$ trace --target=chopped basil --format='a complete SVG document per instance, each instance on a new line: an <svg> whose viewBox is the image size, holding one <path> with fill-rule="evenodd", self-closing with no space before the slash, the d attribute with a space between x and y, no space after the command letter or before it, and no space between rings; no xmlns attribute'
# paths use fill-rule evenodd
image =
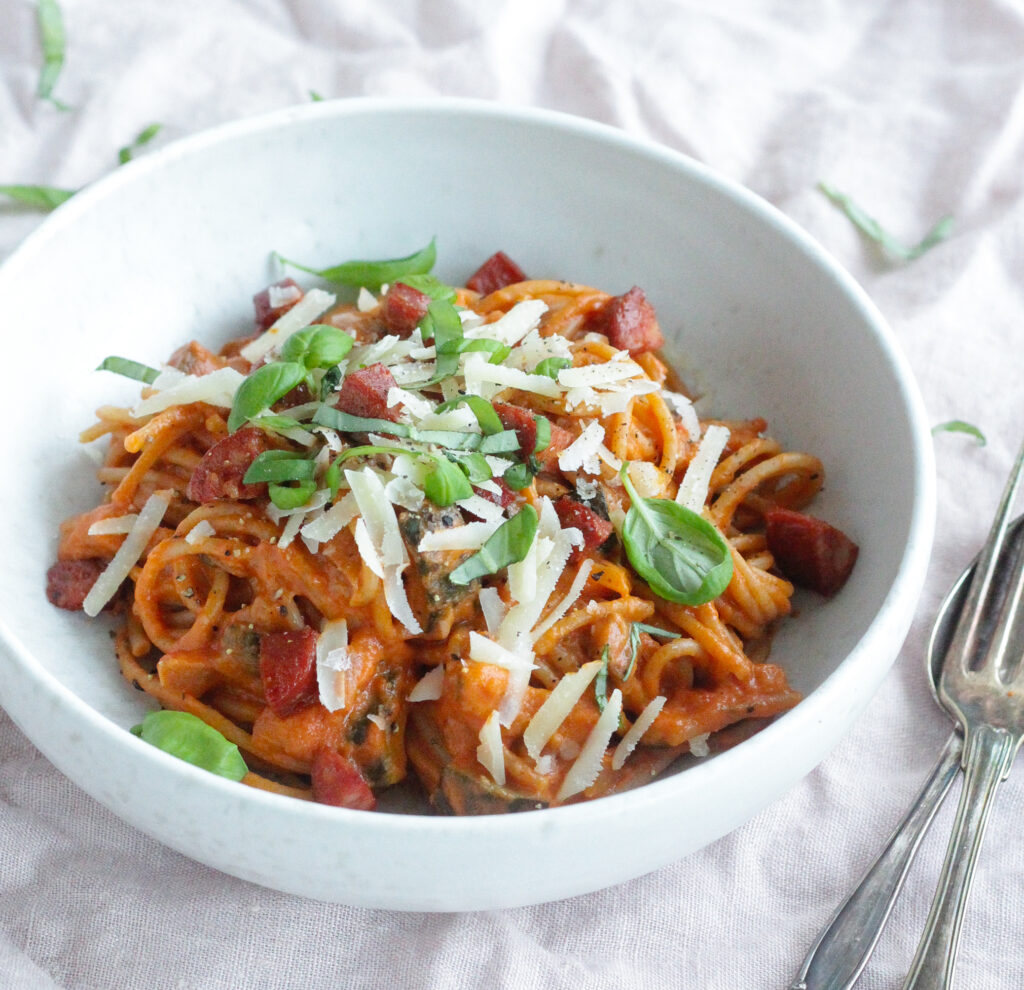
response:
<svg viewBox="0 0 1024 990"><path fill-rule="evenodd" d="M42 185L16 185L0 185L0 195L4 195L25 205L40 209L51 210L55 208L72 197L77 190L72 190Z"/></svg>
<svg viewBox="0 0 1024 990"><path fill-rule="evenodd" d="M563 369L568 367L572 364L569 359L558 357L549 357L539 362L533 373L537 375L541 375L556 380L559 372Z"/></svg>
<svg viewBox="0 0 1024 990"><path fill-rule="evenodd" d="M669 601L687 605L699 605L712 600L724 591L731 580L733 565L729 546L715 528L701 516L673 501L654 498L640 498L627 475L628 462L623 464L620 474L631 501L622 529L622 540L631 565L657 595Z"/></svg>
<svg viewBox="0 0 1024 990"><path fill-rule="evenodd" d="M473 495L473 489L467 477L459 467L444 457L438 457L434 469L426 476L423 486L424 493L436 506L445 507Z"/></svg>
<svg viewBox="0 0 1024 990"><path fill-rule="evenodd" d="M887 255L896 260L906 262L916 259L947 238L953 230L953 218L949 216L942 217L918 244L909 246L902 243L882 227L880 223L869 215L853 200L827 183L821 182L819 186L820 191L842 210L855 226L873 242Z"/></svg>
<svg viewBox="0 0 1024 990"><path fill-rule="evenodd" d="M457 297L455 289L439 280L436 276L429 274L409 274L398 279L398 281L422 293L435 300L442 300L453 303Z"/></svg>
<svg viewBox="0 0 1024 990"><path fill-rule="evenodd" d="M326 280L354 287L364 287L378 291L383 284L402 280L408 276L430 273L436 260L436 246L433 238L427 246L403 258L375 261L357 260L322 269L312 268L277 255L283 263L318 276Z"/></svg>
<svg viewBox="0 0 1024 990"><path fill-rule="evenodd" d="M961 420L952 420L937 425L932 428L932 434L935 435L941 432L955 432L964 433L973 436L977 442L979 446L985 446L987 442L986 437L979 428L971 424Z"/></svg>
<svg viewBox="0 0 1024 990"><path fill-rule="evenodd" d="M624 681L629 679L633 672L637 661L640 642L640 634L645 632L654 637L669 639L679 638L683 634L666 630L643 623L633 622L630 627L629 637L630 659L627 669L623 678Z"/></svg>
<svg viewBox="0 0 1024 990"><path fill-rule="evenodd" d="M106 370L148 384L152 384L160 374L158 370L138 362L115 356L107 356L95 370Z"/></svg>
<svg viewBox="0 0 1024 990"><path fill-rule="evenodd" d="M340 367L335 366L326 370L320 382L319 395L320 402L324 402L338 388L343 378L343 374Z"/></svg>
<svg viewBox="0 0 1024 990"><path fill-rule="evenodd" d="M438 413L451 410L462 404L466 405L473 413L483 433L487 435L496 434L502 431L503 427L500 419L491 402L478 395L460 395L458 397L438 405L434 411Z"/></svg>
<svg viewBox="0 0 1024 990"><path fill-rule="evenodd" d="M507 469L503 475L503 479L508 486L515 491L521 491L530 485L535 475L528 463L516 463Z"/></svg>
<svg viewBox="0 0 1024 990"><path fill-rule="evenodd" d="M326 404L322 404L317 410L312 419L313 424L322 425L343 432L363 432L384 433L404 438L410 436L411 428L402 424L395 423L389 420L361 417L344 412Z"/></svg>
<svg viewBox="0 0 1024 990"><path fill-rule="evenodd" d="M254 484L264 482L305 481L313 479L315 475L315 464L313 460L305 459L301 453L283 450L269 450L261 453L253 460L242 479L244 484Z"/></svg>
<svg viewBox="0 0 1024 990"><path fill-rule="evenodd" d="M594 685L595 697L599 711L603 712L607 704L607 690L608 670L610 651L609 647L606 643L602 650L600 657L601 666L595 678Z"/></svg>
<svg viewBox="0 0 1024 990"><path fill-rule="evenodd" d="M324 100L324 97L317 91L312 89L308 91L310 100L314 102L319 102Z"/></svg>
<svg viewBox="0 0 1024 990"><path fill-rule="evenodd" d="M306 367L296 362L271 362L258 368L244 380L237 390L228 422L229 432L233 433L248 421L269 407L302 382L306 375Z"/></svg>
<svg viewBox="0 0 1024 990"><path fill-rule="evenodd" d="M308 369L330 369L345 358L356 342L351 336L332 326L323 324L314 324L288 337L281 350L281 358L286 362L302 363Z"/></svg>
<svg viewBox="0 0 1024 990"><path fill-rule="evenodd" d="M255 417L250 420L251 424L265 430L279 431L283 431L295 429L305 429L306 424L291 417L277 414L267 414L269 415Z"/></svg>
<svg viewBox="0 0 1024 990"><path fill-rule="evenodd" d="M287 510L297 508L305 504L316 490L316 482L309 480L298 482L294 485L286 485L272 482L268 484L268 493L271 500L276 507L283 510Z"/></svg>
<svg viewBox="0 0 1024 990"><path fill-rule="evenodd" d="M544 450L550 445L551 439L551 425L548 419L539 415L535 415L534 418L536 425L536 440L534 449L534 453L538 453Z"/></svg>
<svg viewBox="0 0 1024 990"><path fill-rule="evenodd" d="M37 89L38 97L49 101L60 110L68 110L68 106L53 97L52 92L58 77L62 71L65 55L65 34L62 13L56 0L37 0L37 16L44 62L39 79Z"/></svg>
<svg viewBox="0 0 1024 990"><path fill-rule="evenodd" d="M481 453L474 451L465 452L461 451L447 451L446 456L457 464L467 476L471 484L478 485L491 479L493 475L487 460Z"/></svg>
<svg viewBox="0 0 1024 990"><path fill-rule="evenodd" d="M162 710L147 713L140 724L129 730L144 741L176 757L207 771L239 782L249 771L237 746L229 741L219 732L192 714L178 711Z"/></svg>
<svg viewBox="0 0 1024 990"><path fill-rule="evenodd" d="M478 448L482 454L496 454L511 453L521 449L517 434L512 430L504 430L499 433L484 436L480 439Z"/></svg>
<svg viewBox="0 0 1024 990"><path fill-rule="evenodd" d="M153 123L142 130L130 144L121 148L118 153L118 159L120 164L125 164L131 160L135 152L153 140L162 129L163 124L157 123Z"/></svg>
<svg viewBox="0 0 1024 990"><path fill-rule="evenodd" d="M480 577L495 573L525 558L533 542L538 524L538 514L532 506L527 504L522 507L518 513L507 520L491 535L478 552L461 563L449 576L449 580L453 585L463 586Z"/></svg>

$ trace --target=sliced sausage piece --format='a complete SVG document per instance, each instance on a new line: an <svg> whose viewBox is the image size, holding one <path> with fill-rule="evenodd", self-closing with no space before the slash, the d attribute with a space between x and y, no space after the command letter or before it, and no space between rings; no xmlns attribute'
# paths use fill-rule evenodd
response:
<svg viewBox="0 0 1024 990"><path fill-rule="evenodd" d="M265 491L265 483L244 484L242 480L249 467L258 455L271 447L267 433L255 427L245 427L215 443L203 456L192 473L186 494L191 501L203 504L220 499L233 499L244 500L256 498Z"/></svg>
<svg viewBox="0 0 1024 990"><path fill-rule="evenodd" d="M367 418L386 419L397 423L399 416L399 406L388 408L387 399L390 389L396 387L395 379L389 369L380 362L349 374L343 381L335 402L336 408L351 415Z"/></svg>
<svg viewBox="0 0 1024 990"><path fill-rule="evenodd" d="M664 338L659 326L655 311L640 288L634 286L625 294L611 298L594 316L589 327L605 334L613 346L635 355L658 349L664 345Z"/></svg>
<svg viewBox="0 0 1024 990"><path fill-rule="evenodd" d="M498 402L493 404L504 429L515 431L520 445L520 456L526 457L534 452L537 440L537 426L535 414L531 411L522 407Z"/></svg>
<svg viewBox="0 0 1024 990"><path fill-rule="evenodd" d="M317 752L312 765L312 783L313 799L317 802L339 807L371 811L376 808L375 796L359 770L347 759L335 750L325 746Z"/></svg>
<svg viewBox="0 0 1024 990"><path fill-rule="evenodd" d="M214 353L195 341L191 341L175 350L168 360L169 365L194 376L203 376L228 365L227 359Z"/></svg>
<svg viewBox="0 0 1024 990"><path fill-rule="evenodd" d="M260 640L260 672L267 704L278 717L285 717L317 701L319 697L316 670L316 632L308 626L301 629L263 634Z"/></svg>
<svg viewBox="0 0 1024 990"><path fill-rule="evenodd" d="M480 267L466 282L466 287L481 294L485 295L511 285L525 280L526 276L516 263L509 258L504 252L498 251L484 262Z"/></svg>
<svg viewBox="0 0 1024 990"><path fill-rule="evenodd" d="M296 282L289 277L264 289L253 297L255 325L262 331L267 329L302 298L304 293Z"/></svg>
<svg viewBox="0 0 1024 990"><path fill-rule="evenodd" d="M81 610L85 599L99 575L105 568L104 562L96 557L78 560L61 560L52 565L47 572L47 597L52 604L63 609L73 611Z"/></svg>
<svg viewBox="0 0 1024 990"><path fill-rule="evenodd" d="M846 582L856 562L860 548L841 531L821 520L796 511L783 508L776 508L766 512L766 535L768 547L783 575L794 583L830 597L837 593Z"/></svg>
<svg viewBox="0 0 1024 990"><path fill-rule="evenodd" d="M510 486L501 478L496 477L491 480L499 489L499 493L495 493L484 488L480 487L474 486L474 492L489 501L499 506L504 509L513 504L516 500L516 494Z"/></svg>
<svg viewBox="0 0 1024 990"><path fill-rule="evenodd" d="M610 521L601 517L598 513L569 496L563 496L553 503L562 528L576 528L581 531L584 543L581 553L593 551L602 545L612 534L614 527Z"/></svg>
<svg viewBox="0 0 1024 990"><path fill-rule="evenodd" d="M381 317L388 331L402 338L409 337L420 321L426 315L431 299L424 293L401 282L397 282L391 286L381 302Z"/></svg>

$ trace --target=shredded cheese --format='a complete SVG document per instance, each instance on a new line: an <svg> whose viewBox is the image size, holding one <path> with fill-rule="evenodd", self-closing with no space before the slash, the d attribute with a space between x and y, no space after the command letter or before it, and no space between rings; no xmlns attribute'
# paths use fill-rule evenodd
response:
<svg viewBox="0 0 1024 990"><path fill-rule="evenodd" d="M316 642L316 672L320 701L328 711L336 711L344 707L346 703L348 672L351 666L351 658L348 653L348 631L346 619L324 622Z"/></svg>
<svg viewBox="0 0 1024 990"><path fill-rule="evenodd" d="M290 336L309 325L336 302L336 297L332 294L316 288L309 290L300 301L280 317L261 335L241 349L241 355L254 364L260 361L272 351L280 347Z"/></svg>
<svg viewBox="0 0 1024 990"><path fill-rule="evenodd" d="M211 536L215 535L215 530L212 524L206 519L202 519L192 527L185 536L186 543L193 545Z"/></svg>
<svg viewBox="0 0 1024 990"><path fill-rule="evenodd" d="M557 622L562 618L581 593L590 574L593 566L593 559L588 557L583 560L567 593L546 618L537 625L531 633L534 643Z"/></svg>
<svg viewBox="0 0 1024 990"><path fill-rule="evenodd" d="M495 783L500 786L504 786L506 779L504 757L504 750L501 738L501 729L497 710L492 712L480 730L479 737L480 743L477 749L477 756L478 760L490 774Z"/></svg>
<svg viewBox="0 0 1024 990"><path fill-rule="evenodd" d="M559 467L562 471L569 472L583 470L591 474L596 474L600 471L599 454L600 450L604 445L604 429L600 423L595 422L589 424L581 433L559 456L558 461Z"/></svg>
<svg viewBox="0 0 1024 990"><path fill-rule="evenodd" d="M523 734L523 739L527 752L535 762L539 761L544 747L559 728L595 678L602 666L601 660L594 660L585 664L578 670L561 678L531 720Z"/></svg>
<svg viewBox="0 0 1024 990"><path fill-rule="evenodd" d="M613 753L611 766L613 770L619 770L637 745L642 737L653 723L665 704L666 698L662 696L657 696L648 703L616 748Z"/></svg>
<svg viewBox="0 0 1024 990"><path fill-rule="evenodd" d="M137 513L130 513L119 516L105 518L93 522L88 529L88 535L92 536L103 535L116 535L125 534L131 531L138 517Z"/></svg>
<svg viewBox="0 0 1024 990"><path fill-rule="evenodd" d="M233 404L236 391L246 377L232 367L224 367L202 376L185 375L168 387L159 389L141 400L132 410L132 416L139 418L160 412L172 406L203 402L222 408L230 408ZM159 378L154 387L160 382Z"/></svg>
<svg viewBox="0 0 1024 990"><path fill-rule="evenodd" d="M677 503L694 512L700 514L707 499L711 476L730 436L729 428L716 424L708 426L695 454L688 466L679 487L676 497Z"/></svg>
<svg viewBox="0 0 1024 990"><path fill-rule="evenodd" d="M120 586L142 555L149 541L161 523L171 500L171 492L159 491L153 493L147 500L135 522L111 560L90 589L83 602L83 610L89 617L95 617L113 597Z"/></svg>
<svg viewBox="0 0 1024 990"><path fill-rule="evenodd" d="M592 785L600 772L604 755L612 736L618 725L622 709L622 692L616 687L609 698L602 713L589 734L578 756L563 781L557 795L557 800L561 802L583 791Z"/></svg>
<svg viewBox="0 0 1024 990"><path fill-rule="evenodd" d="M408 696L408 702L419 702L437 700L442 696L442 692L444 676L444 666L438 665L426 673L411 690Z"/></svg>

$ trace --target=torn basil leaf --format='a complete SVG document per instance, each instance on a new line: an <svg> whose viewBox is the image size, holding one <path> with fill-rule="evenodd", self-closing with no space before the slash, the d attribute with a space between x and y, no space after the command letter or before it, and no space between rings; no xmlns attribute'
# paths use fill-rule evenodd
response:
<svg viewBox="0 0 1024 990"><path fill-rule="evenodd" d="M534 540L539 520L537 512L530 504L522 506L517 514L507 520L491 535L478 552L464 561L450 574L449 579L452 584L460 586L467 585L477 578L496 573L512 564L522 561L526 556Z"/></svg>
<svg viewBox="0 0 1024 990"><path fill-rule="evenodd" d="M138 362L116 356L108 356L98 365L96 370L106 370L148 384L152 384L160 374L158 370Z"/></svg>
<svg viewBox="0 0 1024 990"><path fill-rule="evenodd" d="M196 716L186 712L167 710L148 712L140 724L129 730L144 741L176 757L217 775L240 782L249 771L237 746L226 739L223 735Z"/></svg>

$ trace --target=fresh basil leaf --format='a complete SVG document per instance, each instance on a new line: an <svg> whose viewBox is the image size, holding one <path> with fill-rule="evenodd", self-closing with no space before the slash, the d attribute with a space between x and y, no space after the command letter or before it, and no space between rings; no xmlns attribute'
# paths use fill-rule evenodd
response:
<svg viewBox="0 0 1024 990"><path fill-rule="evenodd" d="M569 359L557 357L551 357L541 360L534 370L533 374L545 376L557 381L558 372L563 369L571 366L571 362Z"/></svg>
<svg viewBox="0 0 1024 990"><path fill-rule="evenodd" d="M410 436L411 428L403 424L395 423L389 420L361 417L344 412L326 404L321 404L311 420L314 424L326 426L341 432L367 432L387 434L405 438Z"/></svg>
<svg viewBox="0 0 1024 990"><path fill-rule="evenodd" d="M429 472L424 480L423 490L428 499L439 507L445 507L473 495L472 485L461 469L446 458L439 457L433 470Z"/></svg>
<svg viewBox="0 0 1024 990"><path fill-rule="evenodd" d="M515 491L521 491L530 485L535 475L527 463L515 463L503 473L503 479L508 486Z"/></svg>
<svg viewBox="0 0 1024 990"><path fill-rule="evenodd" d="M326 280L354 287L364 287L377 291L383 284L399 281L408 276L429 273L436 260L436 244L433 238L427 246L412 254L402 258L377 261L349 261L333 267L318 269L303 265L278 255L279 260L283 263L318 276Z"/></svg>
<svg viewBox="0 0 1024 990"><path fill-rule="evenodd" d="M448 577L452 584L463 586L480 577L495 573L525 558L534 540L539 518L535 509L528 504L522 507L518 513L507 520L491 535L478 552L461 563Z"/></svg>
<svg viewBox="0 0 1024 990"><path fill-rule="evenodd" d="M916 259L947 238L951 234L953 227L953 218L949 216L942 217L918 244L910 246L905 245L888 232L880 223L865 212L853 199L826 183L822 182L818 184L820 191L842 210L855 226L883 251L887 255L896 260L906 262Z"/></svg>
<svg viewBox="0 0 1024 990"><path fill-rule="evenodd" d="M308 91L310 100L314 102L319 102L324 100L324 97L317 91L312 89Z"/></svg>
<svg viewBox="0 0 1024 990"><path fill-rule="evenodd" d="M307 502L316 489L316 483L311 480L298 481L295 485L286 485L272 482L268 484L268 493L271 500L276 507L283 510L298 508Z"/></svg>
<svg viewBox="0 0 1024 990"><path fill-rule="evenodd" d="M148 384L152 384L160 374L158 370L141 363L115 356L107 356L95 370L106 370Z"/></svg>
<svg viewBox="0 0 1024 990"><path fill-rule="evenodd" d="M144 741L176 757L217 775L239 782L249 771L237 746L229 741L219 732L192 714L178 711L162 710L147 713L140 724L129 730Z"/></svg>
<svg viewBox="0 0 1024 990"><path fill-rule="evenodd" d="M319 395L320 402L325 402L331 394L337 390L343 378L343 374L340 367L335 366L326 370L320 382Z"/></svg>
<svg viewBox="0 0 1024 990"><path fill-rule="evenodd" d="M550 445L551 439L551 425L549 420L545 417L536 414L534 418L536 425L536 440L534 449L534 453L538 453L544 450Z"/></svg>
<svg viewBox="0 0 1024 990"><path fill-rule="evenodd" d="M256 416L281 398L299 384L306 377L306 370L303 365L295 362L271 362L258 368L247 377L238 388L228 422L229 432L233 433L250 419Z"/></svg>
<svg viewBox="0 0 1024 990"><path fill-rule="evenodd" d="M496 454L511 453L520 450L518 437L514 430L502 430L501 432L481 437L478 449L484 454Z"/></svg>
<svg viewBox="0 0 1024 990"><path fill-rule="evenodd" d="M0 195L4 195L27 206L50 211L65 202L73 196L77 190L72 190L40 185L0 185Z"/></svg>
<svg viewBox="0 0 1024 990"><path fill-rule="evenodd" d="M491 479L493 475L485 456L475 451L464 452L447 450L446 455L448 459L458 464L472 485L478 485Z"/></svg>
<svg viewBox="0 0 1024 990"><path fill-rule="evenodd" d="M656 594L669 601L687 605L700 605L712 600L723 592L731 580L733 565L729 546L715 528L701 516L670 500L639 497L628 477L628 462L623 465L620 475L631 501L622 529L622 540L630 563Z"/></svg>
<svg viewBox="0 0 1024 990"><path fill-rule="evenodd" d="M481 396L473 395L461 395L437 406L435 412L442 412L451 410L464 403L474 415L483 433L489 435L500 433L503 429L502 423L492 404Z"/></svg>
<svg viewBox="0 0 1024 990"><path fill-rule="evenodd" d="M56 82L62 70L65 56L65 32L61 10L56 0L37 0L37 17L44 61L37 87L37 96L50 102L60 110L69 110L68 106L53 97L52 92Z"/></svg>
<svg viewBox="0 0 1024 990"><path fill-rule="evenodd" d="M608 669L610 650L607 644L603 648L600 657L601 666L595 678L594 685L595 697L599 711L603 713L607 703L607 691Z"/></svg>
<svg viewBox="0 0 1024 990"><path fill-rule="evenodd" d="M429 274L409 274L396 280L422 293L435 300L441 300L454 303L457 297L455 289L441 282L436 276Z"/></svg>
<svg viewBox="0 0 1024 990"><path fill-rule="evenodd" d="M158 123L154 123L149 125L140 132L131 143L121 148L118 153L119 164L125 164L131 160L135 152L153 140L162 129L162 124Z"/></svg>
<svg viewBox="0 0 1024 990"><path fill-rule="evenodd" d="M626 671L623 680L628 680L634 671L637 660L640 643L640 634L644 632L657 638L672 639L680 638L681 633L669 631L640 622L633 622L630 626L629 638L630 660Z"/></svg>
<svg viewBox="0 0 1024 990"><path fill-rule="evenodd" d="M977 442L979 446L985 446L987 442L986 437L979 428L971 424L961 420L952 420L937 425L932 428L932 434L935 435L942 432L955 432L964 433L973 436Z"/></svg>
<svg viewBox="0 0 1024 990"><path fill-rule="evenodd" d="M295 429L305 429L307 424L288 416L276 414L267 414L269 415L256 417L250 420L250 424L265 430L276 431L283 431Z"/></svg>
<svg viewBox="0 0 1024 990"><path fill-rule="evenodd" d="M302 481L314 479L315 474L315 464L313 460L305 459L301 453L282 450L269 450L261 453L253 460L242 479L244 484L254 484L264 482Z"/></svg>
<svg viewBox="0 0 1024 990"><path fill-rule="evenodd" d="M351 336L332 326L323 324L314 324L288 337L281 351L281 358L287 362L301 363L308 369L330 369L345 358L356 342Z"/></svg>

